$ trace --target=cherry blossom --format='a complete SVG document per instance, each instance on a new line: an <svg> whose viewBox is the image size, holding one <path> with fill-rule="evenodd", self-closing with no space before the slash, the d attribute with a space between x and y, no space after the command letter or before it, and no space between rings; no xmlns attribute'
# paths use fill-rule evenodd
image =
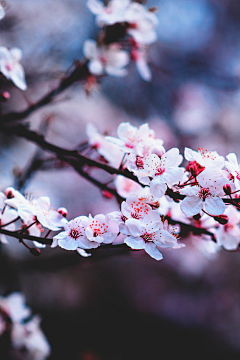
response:
<svg viewBox="0 0 240 360"><path fill-rule="evenodd" d="M20 49L16 48L9 49L5 47L0 47L0 70L4 76L8 79L11 79L16 86L20 89L22 90L26 90L27 89L27 85L25 77L25 73L23 68L21 64L19 63L22 57L22 52Z"/></svg>
<svg viewBox="0 0 240 360"><path fill-rule="evenodd" d="M183 168L179 168L178 166L182 159L177 148L173 148L168 151L162 156L160 157L155 154L149 155L146 159L144 163L143 169L138 171L137 175L145 177L153 178L153 180L149 181L151 193L156 197L161 198L165 193L167 189L167 186L171 187L175 183L177 183L182 180L184 173Z"/></svg>
<svg viewBox="0 0 240 360"><path fill-rule="evenodd" d="M130 235L125 238L124 242L133 249L137 249L138 250L143 249L153 258L160 261L163 257L161 253L158 248L159 247L165 248L172 247L177 244L177 239L171 233L164 229L164 224L161 220L159 215L156 211L152 211L141 220L134 219L130 219L125 222L129 230Z"/></svg>
<svg viewBox="0 0 240 360"><path fill-rule="evenodd" d="M108 136L107 135L106 140L112 142L120 147L123 152L129 153L135 150L136 145L138 128L134 126L127 122L128 123L121 123L118 127L117 132L118 138Z"/></svg>
<svg viewBox="0 0 240 360"><path fill-rule="evenodd" d="M221 169L224 167L225 163L224 157L219 155L216 151L212 151L204 150L200 147L197 152L188 148L185 148L184 155L185 159L191 162L195 162L205 168L210 166L211 167L215 166L216 168Z"/></svg>
<svg viewBox="0 0 240 360"><path fill-rule="evenodd" d="M119 22L124 22L125 20L125 14L126 10L130 3L130 0L110 0L106 6L104 5L102 1L96 0L88 0L87 2L87 6L92 13L96 15L96 21L99 26L102 27L105 25L112 25Z"/></svg>
<svg viewBox="0 0 240 360"><path fill-rule="evenodd" d="M115 178L114 182L117 191L119 195L123 197L123 198L127 198L129 195L133 194L137 194L141 193L142 189L142 186L130 179L124 177L124 176L119 175Z"/></svg>
<svg viewBox="0 0 240 360"><path fill-rule="evenodd" d="M220 215L225 212L226 206L221 198L224 194L223 187L227 182L227 179L223 177L221 170L214 167L210 167L199 174L197 178L199 185L188 187L181 189L181 193L186 196L183 200L181 204L181 208L185 215L189 217L193 216L197 214L203 209L208 213L212 215Z"/></svg>
<svg viewBox="0 0 240 360"><path fill-rule="evenodd" d="M236 154L232 153L231 153L226 156L227 160L225 163L225 167L226 167L230 175L230 179L232 179L236 188L236 190L240 190L240 166L237 160L237 158Z"/></svg>
<svg viewBox="0 0 240 360"><path fill-rule="evenodd" d="M228 217L228 222L226 225L220 226L217 228L216 233L217 244L223 247L227 250L234 250L238 248L240 243L240 213L236 208L232 207L228 207L225 213Z"/></svg>
<svg viewBox="0 0 240 360"><path fill-rule="evenodd" d="M91 241L92 242L103 243L107 244L112 243L117 236L119 232L119 228L117 224L112 218L112 217L108 215L99 214L94 217L93 219L91 215L89 217L90 220L86 228L85 233L87 237L87 239Z"/></svg>
<svg viewBox="0 0 240 360"><path fill-rule="evenodd" d="M40 327L40 322L41 320L39 316L34 316L31 320L25 323L13 323L11 334L12 345L16 350L23 351L21 350L27 351L27 357L36 360L45 360L49 356L51 352L51 348L48 342L46 337L42 331Z"/></svg>
<svg viewBox="0 0 240 360"><path fill-rule="evenodd" d="M106 74L114 76L122 77L127 75L127 71L124 67L129 64L130 58L128 52L124 50L122 50L120 45L116 43L112 44L108 46L101 45L97 45L96 41L92 40L85 40L83 47L83 51L84 55L89 61L88 66L90 73L97 76L102 75L106 72Z"/></svg>
<svg viewBox="0 0 240 360"><path fill-rule="evenodd" d="M29 200L25 198L20 192L14 191L14 197L5 201L9 205L13 207L17 208L18 214L26 224L31 221L36 222L36 221L40 223L45 227L51 230L55 231L60 230L67 221L66 218L53 208L52 207L49 197L45 196L38 198L40 199L35 199Z"/></svg>
<svg viewBox="0 0 240 360"><path fill-rule="evenodd" d="M101 135L98 131L95 125L91 123L88 123L86 127L86 133L88 137L89 140L89 144L97 150L98 154L104 157L110 165L115 167L119 167L123 157L122 151L120 150L118 146L106 140L105 136Z"/></svg>
<svg viewBox="0 0 240 360"><path fill-rule="evenodd" d="M139 157L139 161L141 157L143 158L152 153L153 150L161 153L166 152L162 146L163 142L161 139L156 139L154 131L150 129L147 123L142 125L138 128L134 126L127 122L128 123L121 123L118 127L117 132L118 138L114 137L107 136L105 139L116 144L126 153L133 153Z"/></svg>
<svg viewBox="0 0 240 360"><path fill-rule="evenodd" d="M30 308L25 304L26 302L25 296L22 294L17 292L13 292L15 293L12 293L6 297L4 297L0 296L0 308L4 310L4 311L13 322L20 322L30 316L31 312Z"/></svg>
<svg viewBox="0 0 240 360"><path fill-rule="evenodd" d="M154 43L157 39L157 35L155 29L158 24L158 19L156 15L152 12L146 9L143 5L136 2L132 2L126 11L125 16L125 20L129 25L127 30L128 34L134 38L137 43L142 44L150 44Z"/></svg>
<svg viewBox="0 0 240 360"><path fill-rule="evenodd" d="M89 224L91 220L85 216L80 216L73 219L64 225L65 231L58 233L53 239L53 243L50 247L56 247L57 245L67 250L77 250L78 248L83 249L90 249L95 248L99 246L99 242L93 240L89 240L86 235L86 229Z"/></svg>

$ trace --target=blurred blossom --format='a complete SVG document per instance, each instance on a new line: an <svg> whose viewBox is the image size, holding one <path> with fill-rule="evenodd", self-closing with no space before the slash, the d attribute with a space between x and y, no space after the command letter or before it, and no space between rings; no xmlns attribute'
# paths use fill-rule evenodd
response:
<svg viewBox="0 0 240 360"><path fill-rule="evenodd" d="M180 88L179 95L179 104L175 111L174 116L177 125L181 130L183 132L190 135L192 134L196 135L201 131L205 133L211 130L216 117L217 117L216 108L213 95L208 88L195 83L188 83Z"/></svg>

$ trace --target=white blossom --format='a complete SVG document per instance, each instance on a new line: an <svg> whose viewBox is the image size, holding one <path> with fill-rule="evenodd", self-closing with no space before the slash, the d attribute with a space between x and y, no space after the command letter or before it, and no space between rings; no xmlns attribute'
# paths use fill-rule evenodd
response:
<svg viewBox="0 0 240 360"><path fill-rule="evenodd" d="M109 46L101 45L97 45L96 41L92 40L85 40L83 47L83 52L85 57L89 60L88 67L90 73L97 76L102 75L106 72L106 74L114 76L122 77L127 75L127 71L124 67L129 64L130 58L128 52L122 49L120 45L116 43L110 44Z"/></svg>
<svg viewBox="0 0 240 360"><path fill-rule="evenodd" d="M22 57L22 52L20 49L16 48L9 49L5 47L0 47L0 70L3 75L8 79L11 79L14 84L19 88L22 90L26 90L27 89L27 85L25 77L25 73L20 61Z"/></svg>
<svg viewBox="0 0 240 360"><path fill-rule="evenodd" d="M129 25L127 32L134 38L137 43L142 44L150 44L154 43L157 39L157 34L155 29L158 24L158 19L156 15L152 12L148 10L141 4L134 2L132 2L126 11L125 16L125 20Z"/></svg>
<svg viewBox="0 0 240 360"><path fill-rule="evenodd" d="M124 22L125 20L125 16L126 10L130 3L130 0L110 0L105 7L102 1L98 0L88 0L87 2L87 6L92 13L96 15L96 21L98 25L98 26L102 27L105 25L112 25L119 22Z"/></svg>
<svg viewBox="0 0 240 360"><path fill-rule="evenodd" d="M158 248L159 247L165 248L172 247L178 243L176 237L166 230L166 225L164 230L164 224L161 220L159 215L156 211L152 211L141 220L134 219L130 219L125 222L129 230L130 235L125 238L124 242L133 249L143 249L152 257L157 260L161 260L163 257L161 253Z"/></svg>

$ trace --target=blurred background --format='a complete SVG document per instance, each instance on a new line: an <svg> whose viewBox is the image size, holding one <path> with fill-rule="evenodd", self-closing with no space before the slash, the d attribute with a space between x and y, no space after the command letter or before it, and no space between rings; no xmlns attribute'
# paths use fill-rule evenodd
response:
<svg viewBox="0 0 240 360"><path fill-rule="evenodd" d="M12 238L9 245L1 246L0 269L0 296L15 290L23 292L34 312L42 315L42 327L52 347L51 360L62 358L73 360L108 360L153 359L162 357L183 356L187 359L205 356L221 359L237 359L240 355L240 254L222 250L215 254L206 254L198 238L181 239L188 245L179 251L164 250L164 261L157 262L143 252L126 253L120 250L102 250L89 258L82 258L75 252L45 248L39 258L33 258L25 248ZM196 151L198 147L217 151L224 156L233 151L240 157L239 128L240 94L240 2L236 0L149 0L147 6L158 6L158 41L149 48L149 63L154 79L149 83L142 81L133 64L128 67L129 75L124 78L105 77L99 88L88 97L81 84L75 84L50 105L43 108L26 119L31 128L38 130L47 118L46 140L71 150L87 139L85 129L88 122L96 124L100 132L116 135L117 126L123 121L138 125L148 122L159 138L163 139L165 148L179 147L182 153L186 145ZM3 113L22 110L55 87L74 60L82 58L82 45L85 39L96 38L98 29L94 17L86 7L86 0L8 0L6 16L0 23L1 46L18 47L23 50L23 63L26 73L28 89L25 93L16 88L8 81L2 82L2 89L10 91L11 99L1 107ZM68 208L69 219L82 214L105 213L119 209L116 200L103 198L99 190L82 178L70 167L62 164L58 168L50 166L34 173L32 177L21 185L21 190L36 197L45 195L50 197L55 207L64 206ZM38 152L36 146L24 140L0 134L0 190L19 184L18 177L29 165L35 156L52 157L49 153Z"/></svg>

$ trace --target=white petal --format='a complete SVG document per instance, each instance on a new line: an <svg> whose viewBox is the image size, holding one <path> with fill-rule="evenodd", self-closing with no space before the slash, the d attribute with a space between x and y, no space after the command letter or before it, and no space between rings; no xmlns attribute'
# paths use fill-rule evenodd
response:
<svg viewBox="0 0 240 360"><path fill-rule="evenodd" d="M133 237L129 236L131 237L128 237L124 239L124 243L126 244L133 249L137 250L144 249L145 245L145 243L143 239L139 237L140 238Z"/></svg>
<svg viewBox="0 0 240 360"><path fill-rule="evenodd" d="M1 4L0 7L0 20L4 18L5 14L5 10L3 6Z"/></svg>
<svg viewBox="0 0 240 360"><path fill-rule="evenodd" d="M150 184L150 188L152 195L156 197L157 198L161 198L165 193L167 189L167 185L162 181L161 176L160 174L159 176L157 176L152 180Z"/></svg>
<svg viewBox="0 0 240 360"><path fill-rule="evenodd" d="M25 77L25 73L23 68L21 64L17 63L14 66L14 68L11 73L11 79L16 86L20 89L24 91L27 90L27 85Z"/></svg>
<svg viewBox="0 0 240 360"><path fill-rule="evenodd" d="M84 257L88 257L92 255L91 254L86 252L86 251L80 248L77 248L77 251L80 255Z"/></svg>
<svg viewBox="0 0 240 360"><path fill-rule="evenodd" d="M19 62L22 58L22 50L18 48L12 48L10 51L11 54L14 61Z"/></svg>
<svg viewBox="0 0 240 360"><path fill-rule="evenodd" d="M219 215L223 214L226 209L226 207L222 199L218 197L215 197L211 196L205 200L205 210L211 214L214 215Z"/></svg>
<svg viewBox="0 0 240 360"><path fill-rule="evenodd" d="M202 207L202 200L197 196L186 196L181 203L180 208L181 206L181 209L186 216L189 217L193 216L197 214L201 211Z"/></svg>
<svg viewBox="0 0 240 360"><path fill-rule="evenodd" d="M136 61L136 66L139 73L142 79L146 81L151 81L152 79L152 74L150 69L145 59L140 59Z"/></svg>
<svg viewBox="0 0 240 360"><path fill-rule="evenodd" d="M102 2L98 0L88 0L86 5L87 5L88 8L93 14L98 15L104 12L104 6Z"/></svg>
<svg viewBox="0 0 240 360"><path fill-rule="evenodd" d="M161 253L158 249L156 245L153 243L149 243L145 244L145 251L153 258L157 260L162 260L163 258L162 254Z"/></svg>
<svg viewBox="0 0 240 360"><path fill-rule="evenodd" d="M118 68L112 65L106 65L105 68L107 74L112 76L123 77L127 75L128 73L127 69L124 69Z"/></svg>
<svg viewBox="0 0 240 360"><path fill-rule="evenodd" d="M102 75L104 70L103 63L96 59L90 61L88 66L89 68L90 73L92 73L94 75Z"/></svg>
<svg viewBox="0 0 240 360"><path fill-rule="evenodd" d="M86 40L83 45L83 52L84 56L88 59L93 59L97 57L98 53L96 42L97 41L93 40L89 39L90 40Z"/></svg>

